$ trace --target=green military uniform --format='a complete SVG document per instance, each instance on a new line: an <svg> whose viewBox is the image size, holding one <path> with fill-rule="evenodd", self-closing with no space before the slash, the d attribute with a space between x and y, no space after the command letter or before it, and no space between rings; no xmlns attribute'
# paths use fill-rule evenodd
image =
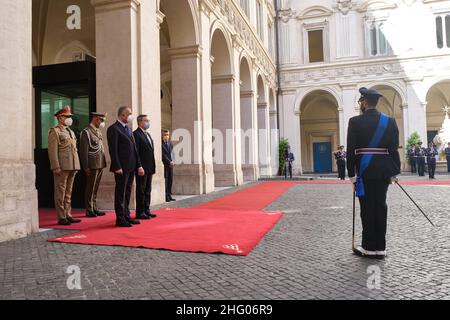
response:
<svg viewBox="0 0 450 320"><path fill-rule="evenodd" d="M82 167L85 171L89 168L90 172L87 176L87 181L85 195L86 210L93 213L98 212L97 201L97 194L104 168L106 167L106 158L103 143L103 137L101 131L93 125L91 124L81 132L80 141L80 158Z"/></svg>
<svg viewBox="0 0 450 320"><path fill-rule="evenodd" d="M72 217L71 212L71 200L73 183L78 170L80 170L80 165L77 148L77 142L75 134L69 127L61 125L49 129L48 144L48 150L50 163L52 172L54 170L60 169L61 173L58 175L54 173L54 197L55 207L59 220L63 220Z"/></svg>

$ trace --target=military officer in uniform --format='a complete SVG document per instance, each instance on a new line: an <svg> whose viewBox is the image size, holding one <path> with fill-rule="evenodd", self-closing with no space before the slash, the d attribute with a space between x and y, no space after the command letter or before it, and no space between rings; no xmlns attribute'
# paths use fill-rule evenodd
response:
<svg viewBox="0 0 450 320"><path fill-rule="evenodd" d="M105 127L105 122L107 114L91 113L91 121L88 127L81 132L80 141L80 157L81 165L86 175L87 180L85 192L86 217L93 218L106 215L104 213L99 211L97 204L97 194L104 168L106 168L106 158L104 149L102 132L99 130Z"/></svg>
<svg viewBox="0 0 450 320"><path fill-rule="evenodd" d="M351 118L349 122L347 144L347 168L350 179L355 185L355 192L359 199L361 211L361 217L363 230L362 235L362 244L354 249L354 254L364 257L383 259L386 255L386 246L387 208L386 199L389 184L397 181L396 176L400 173L399 140L399 132L395 119L379 112L376 108L381 95L377 91L361 88L360 92L361 96L359 100L362 115Z"/></svg>
<svg viewBox="0 0 450 320"><path fill-rule="evenodd" d="M426 150L427 162L428 165L429 179L435 179L436 160L436 156L439 154L437 150L437 149L431 141L429 144L429 146Z"/></svg>
<svg viewBox="0 0 450 320"><path fill-rule="evenodd" d="M417 158L415 154L415 149L417 146L418 145L414 144L407 150L407 155L409 159L411 167L411 173L417 173Z"/></svg>
<svg viewBox="0 0 450 320"><path fill-rule="evenodd" d="M338 170L338 178L341 180L345 180L346 172L345 174L346 166L346 159L347 155L344 149L344 146L340 146L338 151L334 152L334 154Z"/></svg>
<svg viewBox="0 0 450 320"><path fill-rule="evenodd" d="M425 174L425 165L426 149L422 147L423 143L421 142L419 142L417 147L415 149L415 154L417 161L417 167L419 176L424 176Z"/></svg>
<svg viewBox="0 0 450 320"><path fill-rule="evenodd" d="M290 179L293 179L293 163L295 160L294 154L291 151L290 146L288 146L285 153L285 179L287 179L289 174Z"/></svg>
<svg viewBox="0 0 450 320"><path fill-rule="evenodd" d="M449 141L447 148L445 148L445 151L447 163L447 169L449 173L450 171L450 143Z"/></svg>
<svg viewBox="0 0 450 320"><path fill-rule="evenodd" d="M71 200L73 184L76 175L80 168L77 146L77 140L75 134L70 128L73 123L71 109L68 105L54 115L58 121L58 125L49 130L48 141L48 150L50 163L54 178L54 201L58 219L58 224L66 226L75 223L81 222L81 220L73 218L71 214Z"/></svg>

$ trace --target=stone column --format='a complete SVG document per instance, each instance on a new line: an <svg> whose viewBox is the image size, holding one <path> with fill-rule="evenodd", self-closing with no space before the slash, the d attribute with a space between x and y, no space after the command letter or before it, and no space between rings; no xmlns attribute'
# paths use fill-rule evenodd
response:
<svg viewBox="0 0 450 320"><path fill-rule="evenodd" d="M211 102L210 85L205 82L210 79L204 71L203 75L206 79L202 75L204 54L208 57L208 65L210 69L209 54L199 46L192 47L176 48L168 50L172 61L172 97L173 105L172 124L174 132L175 155L174 188L174 194L203 194L214 190L214 175L212 161L212 132L211 111L203 102ZM180 157L182 152L182 162Z"/></svg>
<svg viewBox="0 0 450 320"><path fill-rule="evenodd" d="M131 106L135 116L142 113L149 114L152 124L151 133L155 142L155 159L161 159L161 150L160 133L161 127L159 41L159 25L162 21L162 14L158 13L155 2L135 0L116 0L112 1L92 0L92 4L95 8L96 34L97 82L97 111L109 113L107 125L112 125L116 120L118 107L125 105ZM99 193L99 204L101 208L109 209L113 208L114 185L114 177L112 173L106 173L103 178ZM154 178L152 197L153 205L164 201L163 167L158 161L157 172ZM137 127L136 121L132 126Z"/></svg>
<svg viewBox="0 0 450 320"><path fill-rule="evenodd" d="M258 134L259 156L260 176L272 176L271 168L270 161L271 163L270 154L270 132L269 111L268 104L264 102L262 103L258 103Z"/></svg>
<svg viewBox="0 0 450 320"><path fill-rule="evenodd" d="M241 91L240 96L241 122L242 135L241 136L242 164L242 169L245 182L246 181L252 181L257 179L259 170L258 167L256 148L257 142L256 125L254 121L255 99L255 91Z"/></svg>
<svg viewBox="0 0 450 320"><path fill-rule="evenodd" d="M346 140L347 132L345 122L344 109L342 108L338 108L339 120L338 118L339 124L339 144L342 145L346 145Z"/></svg>
<svg viewBox="0 0 450 320"><path fill-rule="evenodd" d="M421 85L421 81L417 80L408 80L407 85L407 94L408 114L408 118L403 121L408 121L409 134L412 134L414 132L418 132L425 145L427 141L426 104L427 103L419 100L418 91ZM408 136L406 139L410 137Z"/></svg>
<svg viewBox="0 0 450 320"><path fill-rule="evenodd" d="M240 69L242 48L242 44L238 37L233 37L233 70L237 70L235 73L235 80L233 84L233 95L234 109L233 126L235 129L231 136L228 138L233 140L234 148L233 155L234 153L234 160L236 176L236 181L238 185L242 185L244 182L242 167L242 146L241 113L242 115L241 106L241 83L240 72L238 72Z"/></svg>
<svg viewBox="0 0 450 320"><path fill-rule="evenodd" d="M287 138L291 147L291 150L294 155L295 159L293 170L296 175L302 174L301 143L301 131L300 116L301 114L299 110L300 106L297 109L295 104L296 92L294 91L285 91L281 93L280 106L280 132L281 138Z"/></svg>
<svg viewBox="0 0 450 320"><path fill-rule="evenodd" d="M1 83L0 90L2 120L0 127L0 242L24 237L38 230L38 213L37 192L35 188L35 167L33 161L33 144L32 117L33 113L32 94L32 2L28 0L7 0L2 2L2 7L0 11L0 38L2 45L0 52L0 59L1 63L0 74Z"/></svg>
<svg viewBox="0 0 450 320"><path fill-rule="evenodd" d="M401 106L403 117L403 125L404 137L404 141L399 143L403 143L404 148L406 148L408 139L409 139L410 134L409 127L409 123L408 119L409 119L408 105L407 103L403 103Z"/></svg>
<svg viewBox="0 0 450 320"><path fill-rule="evenodd" d="M235 114L234 97L234 75L224 75L222 76L217 76L212 79L212 99L213 127L215 138L213 145L215 154L214 163L215 187L234 186L238 184L236 168L235 151L234 130L236 129L234 121Z"/></svg>
<svg viewBox="0 0 450 320"><path fill-rule="evenodd" d="M279 154L278 152L279 140L279 130L277 126L277 107L275 107L275 110L269 110L270 124L270 149L271 159L272 175L276 175L278 172L279 159L278 161Z"/></svg>
<svg viewBox="0 0 450 320"><path fill-rule="evenodd" d="M342 116L342 123L340 119L340 144L346 146L347 135L348 129L348 125L350 118L359 115L358 106L356 103L356 96L359 95L356 84L350 84L341 86L342 90L342 106L339 106L340 113L339 114L340 117Z"/></svg>

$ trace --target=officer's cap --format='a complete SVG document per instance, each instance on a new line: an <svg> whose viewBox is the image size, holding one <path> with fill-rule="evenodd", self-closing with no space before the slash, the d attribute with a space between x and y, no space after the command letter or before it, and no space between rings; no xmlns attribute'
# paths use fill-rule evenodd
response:
<svg viewBox="0 0 450 320"><path fill-rule="evenodd" d="M71 113L71 109L70 106L64 106L63 109L62 109L57 112L56 112L54 116L57 117L63 116L66 117L71 117L74 115Z"/></svg>
<svg viewBox="0 0 450 320"><path fill-rule="evenodd" d="M361 96L359 100L360 101L361 101L366 98L370 100L377 100L384 96L377 91L372 89L368 89L364 87L363 87L359 89Z"/></svg>
<svg viewBox="0 0 450 320"><path fill-rule="evenodd" d="M105 114L94 112L92 112L90 113L91 117L98 117L102 120L106 120L107 114L106 112Z"/></svg>

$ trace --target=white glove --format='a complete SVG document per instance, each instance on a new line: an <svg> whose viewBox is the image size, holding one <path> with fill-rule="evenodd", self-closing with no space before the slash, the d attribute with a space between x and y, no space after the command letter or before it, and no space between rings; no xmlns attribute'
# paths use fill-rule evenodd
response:
<svg viewBox="0 0 450 320"><path fill-rule="evenodd" d="M397 183L399 180L397 176L392 177L390 179L390 183L393 184Z"/></svg>
<svg viewBox="0 0 450 320"><path fill-rule="evenodd" d="M350 177L350 181L353 183L356 183L357 178L355 175L354 177Z"/></svg>

